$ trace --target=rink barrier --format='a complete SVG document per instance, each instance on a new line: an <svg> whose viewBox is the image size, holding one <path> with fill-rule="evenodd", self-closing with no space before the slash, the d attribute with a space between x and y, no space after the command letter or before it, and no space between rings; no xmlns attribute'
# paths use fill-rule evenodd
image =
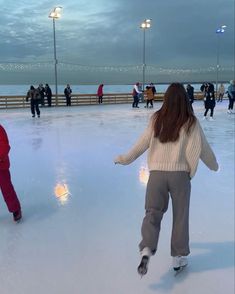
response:
<svg viewBox="0 0 235 294"><path fill-rule="evenodd" d="M26 102L26 97L21 95L16 95L14 96L0 96L0 109L4 109L25 108L30 108L30 101ZM134 101L131 93L116 93L114 94L104 94L103 99L103 104L130 104ZM98 98L96 94L73 94L71 100L71 105L74 106L90 105L94 105L98 104ZM58 94L58 106L66 106L66 100L63 94ZM162 101L164 93L159 93L155 96L154 101ZM203 95L199 92L200 93L195 93L195 99L199 100L203 99ZM54 94L52 97L52 106L56 106L56 100ZM45 106L47 106L47 99L45 96L44 100L45 102Z"/></svg>

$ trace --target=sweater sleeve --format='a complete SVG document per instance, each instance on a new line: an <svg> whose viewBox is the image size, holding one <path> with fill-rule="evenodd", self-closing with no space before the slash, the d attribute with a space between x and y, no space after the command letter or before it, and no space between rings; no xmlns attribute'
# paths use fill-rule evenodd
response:
<svg viewBox="0 0 235 294"><path fill-rule="evenodd" d="M208 168L212 170L217 171L219 167L214 153L209 144L201 127L199 123L198 122L201 139L201 151L200 158Z"/></svg>
<svg viewBox="0 0 235 294"><path fill-rule="evenodd" d="M8 138L6 133L3 127L1 125L0 127L0 161L2 161L8 154L10 150L10 148Z"/></svg>
<svg viewBox="0 0 235 294"><path fill-rule="evenodd" d="M118 163L123 165L127 165L133 162L134 161L148 149L150 144L151 139L153 130L152 126L152 122L151 120L148 126L140 137L134 145L126 154L120 155L113 161L116 163Z"/></svg>

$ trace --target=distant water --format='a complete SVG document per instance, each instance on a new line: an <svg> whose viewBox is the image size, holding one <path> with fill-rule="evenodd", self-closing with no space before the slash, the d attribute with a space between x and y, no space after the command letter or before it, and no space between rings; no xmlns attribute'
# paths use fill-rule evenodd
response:
<svg viewBox="0 0 235 294"><path fill-rule="evenodd" d="M26 95L30 85L0 85L0 96L5 95L9 96L18 95ZM132 91L133 85L104 85L103 89L104 93L132 93ZM96 94L98 86L99 85L71 85L71 86L73 93L78 94ZM169 85L170 84L158 84L154 86L157 88L157 92L165 92L165 91ZM65 86L66 85L59 85L58 88L58 92L59 94L63 94ZM200 91L200 88L201 84L190 84L194 87L195 91ZM50 85L53 93L55 93L55 87L54 85ZM228 84L224 84L225 88L226 90L228 86Z"/></svg>

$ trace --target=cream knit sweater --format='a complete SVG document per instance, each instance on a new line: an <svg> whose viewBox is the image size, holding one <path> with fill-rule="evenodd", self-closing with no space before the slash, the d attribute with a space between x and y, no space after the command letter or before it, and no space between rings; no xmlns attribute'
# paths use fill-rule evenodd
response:
<svg viewBox="0 0 235 294"><path fill-rule="evenodd" d="M125 165L130 164L148 149L148 155L147 159L149 171L157 170L162 171L185 171L189 172L191 178L195 175L200 158L208 168L215 171L218 171L218 164L215 156L210 146L207 141L203 131L198 121L192 126L189 135L186 132L183 126L181 129L179 139L175 142L161 143L158 138L154 138L154 133L152 125L152 119L142 135L128 153L123 155L119 155L114 161L117 163Z"/></svg>

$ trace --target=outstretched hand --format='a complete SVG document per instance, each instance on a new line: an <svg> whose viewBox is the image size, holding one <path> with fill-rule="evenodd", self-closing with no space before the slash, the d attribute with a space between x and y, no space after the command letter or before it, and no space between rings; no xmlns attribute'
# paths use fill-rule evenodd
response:
<svg viewBox="0 0 235 294"><path fill-rule="evenodd" d="M121 164L121 155L117 156L114 160L114 164Z"/></svg>

